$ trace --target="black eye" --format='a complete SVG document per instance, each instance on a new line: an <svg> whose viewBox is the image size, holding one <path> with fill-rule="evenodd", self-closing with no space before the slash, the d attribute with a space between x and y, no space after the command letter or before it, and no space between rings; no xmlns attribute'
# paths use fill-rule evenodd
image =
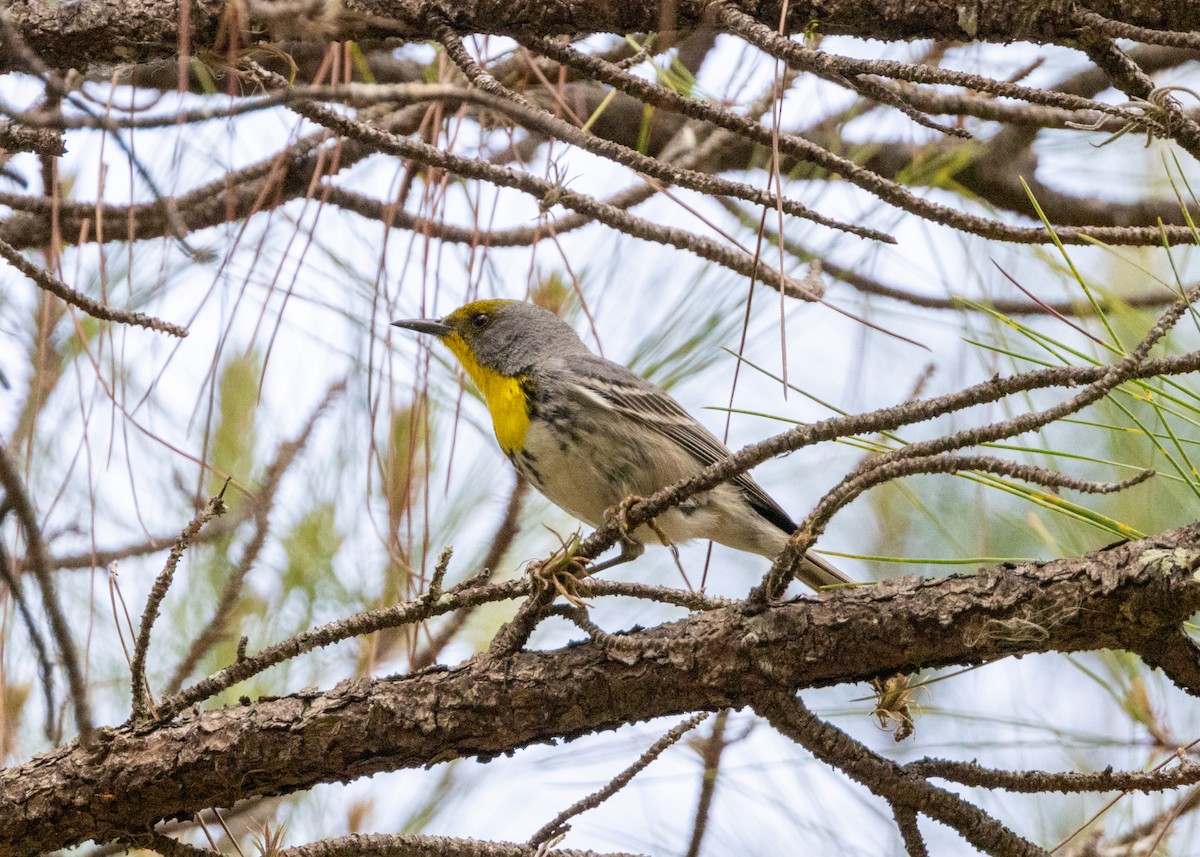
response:
<svg viewBox="0 0 1200 857"><path fill-rule="evenodd" d="M473 315L470 319L470 323L477 329L481 329L485 327L490 320L489 314L481 312Z"/></svg>

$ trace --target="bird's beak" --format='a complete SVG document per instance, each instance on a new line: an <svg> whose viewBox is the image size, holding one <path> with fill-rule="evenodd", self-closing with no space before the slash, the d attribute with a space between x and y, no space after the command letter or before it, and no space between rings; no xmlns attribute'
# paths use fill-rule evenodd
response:
<svg viewBox="0 0 1200 857"><path fill-rule="evenodd" d="M422 333L442 337L446 336L452 332L452 328L438 320L420 319L394 320L390 325Z"/></svg>

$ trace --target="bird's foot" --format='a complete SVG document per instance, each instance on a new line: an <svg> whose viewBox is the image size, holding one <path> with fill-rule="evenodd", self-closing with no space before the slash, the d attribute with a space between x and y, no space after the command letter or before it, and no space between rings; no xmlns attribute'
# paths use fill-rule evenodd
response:
<svg viewBox="0 0 1200 857"><path fill-rule="evenodd" d="M626 497L607 510L605 514L615 520L624 540L630 540L630 527L628 521L628 516L632 507L644 499L639 495L633 494Z"/></svg>
<svg viewBox="0 0 1200 857"><path fill-rule="evenodd" d="M642 496L634 494L628 496L606 511L606 517L610 517L615 520L622 536L622 562L634 559L641 555L644 546L633 538L630 532L631 528L628 522L628 516L632 507L643 500ZM662 545L673 548L673 544L656 522L653 518L643 524L657 535Z"/></svg>
<svg viewBox="0 0 1200 857"><path fill-rule="evenodd" d="M589 565L588 572L589 576L624 563L629 562L641 556L645 549L643 544L628 538L621 538L621 553L616 557L600 562L593 562Z"/></svg>

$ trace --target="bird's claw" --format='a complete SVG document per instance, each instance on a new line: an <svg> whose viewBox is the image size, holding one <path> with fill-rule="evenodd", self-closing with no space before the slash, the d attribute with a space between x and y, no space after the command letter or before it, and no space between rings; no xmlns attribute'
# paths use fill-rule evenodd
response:
<svg viewBox="0 0 1200 857"><path fill-rule="evenodd" d="M632 507L645 498L635 494L626 497L606 511L606 516L614 519L623 538L627 540L631 540L628 516Z"/></svg>
<svg viewBox="0 0 1200 857"><path fill-rule="evenodd" d="M633 506L643 501L643 497L637 494L628 496L606 511L606 516L612 518L617 524L624 545L639 544L631 534L628 519L629 514ZM672 547L672 543L654 519L652 518L643 525L656 534L662 545ZM642 550L640 544L637 551L628 555L627 559L635 558L641 554ZM623 547L623 554L629 553L627 549Z"/></svg>

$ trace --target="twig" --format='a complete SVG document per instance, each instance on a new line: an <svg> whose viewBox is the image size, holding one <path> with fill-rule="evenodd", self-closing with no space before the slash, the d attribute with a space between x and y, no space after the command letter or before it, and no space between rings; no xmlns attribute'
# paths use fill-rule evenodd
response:
<svg viewBox="0 0 1200 857"><path fill-rule="evenodd" d="M315 175L327 165L326 145L332 137L327 131L320 130L265 158L198 187L174 199L173 203L189 229L194 231L226 222L230 218L246 218L267 206L279 205L291 199L307 196ZM53 201L40 197L0 193L0 203L28 213L24 218L11 218L0 226L0 237L18 247L42 246L45 242L43 223L56 216L64 233L78 232L82 223L101 218L103 226L90 230L85 237L103 233L107 240L130 241L171 234L174 228L158 203L110 205L94 201L85 202ZM424 105L393 113L387 126L410 131L420 123L415 113L424 113ZM341 148L338 167L344 169L374 153L366 147L354 146Z"/></svg>
<svg viewBox="0 0 1200 857"><path fill-rule="evenodd" d="M270 646L258 653L238 660L226 668L163 700L156 706L160 720L170 718L184 708L213 696L246 679L306 652L343 640L385 629L407 625L469 606L514 599L528 595L532 587L527 580L510 581L501 584L475 585L469 580L450 589L437 602L425 597L376 610L367 611L323 625Z"/></svg>
<svg viewBox="0 0 1200 857"><path fill-rule="evenodd" d="M1089 111L1070 110L998 99L990 95L925 89L917 85L886 79L876 79L875 83L912 108L925 114L959 116L966 116L1013 125L1033 126L1037 128L1067 128L1067 123L1096 115ZM1118 127L1126 121L1105 114L1099 114Z"/></svg>
<svg viewBox="0 0 1200 857"><path fill-rule="evenodd" d="M699 750L702 765L701 782L696 809L693 819L692 830L686 857L698 857L708 824L715 795L721 760L724 752L729 743L725 736L729 715L729 709L722 709L716 716L709 736L702 741Z"/></svg>
<svg viewBox="0 0 1200 857"><path fill-rule="evenodd" d="M871 77L864 75L857 75L848 79L853 87L862 95L899 111L915 123L943 134L965 140L974 140L973 134L963 128L946 125L937 122L905 101L899 94Z"/></svg>
<svg viewBox="0 0 1200 857"><path fill-rule="evenodd" d="M639 854L562 849L549 851L534 845L419 834L353 834L347 836L323 840L272 852L274 857L646 857ZM149 849L167 857L218 857L219 852L187 845L157 832L151 831L124 837L121 841L130 846Z"/></svg>
<svg viewBox="0 0 1200 857"><path fill-rule="evenodd" d="M145 669L152 627L158 616L160 606L167 593L182 555L206 522L224 512L223 487L221 493L211 498L184 529L172 548L167 560L150 591L140 624L131 667L132 687L132 715L135 723L142 723L149 717L148 702L149 689Z"/></svg>
<svg viewBox="0 0 1200 857"><path fill-rule="evenodd" d="M122 546L106 549L76 553L51 558L52 568L59 570L74 570L106 567L115 561L155 554L168 549L178 534L163 534ZM252 517L257 507L251 502L236 508L233 512L210 524L196 537L192 544L202 544L233 533L247 520Z"/></svg>
<svg viewBox="0 0 1200 857"><path fill-rule="evenodd" d="M728 608L737 603L731 599L708 595L700 591L691 591L630 581L622 581L598 577L589 579L581 583L580 594L585 597L621 596L673 605L697 612Z"/></svg>
<svg viewBox="0 0 1200 857"><path fill-rule="evenodd" d="M480 583L488 582L519 530L519 518L524 499L528 492L528 484L518 476L510 493L504 515L489 543L488 551L480 566L481 572ZM418 671L432 665L446 646L464 626L474 611L475 607L465 607L452 614L450 618L438 628L426 645L412 657L409 667L411 671Z"/></svg>
<svg viewBox="0 0 1200 857"><path fill-rule="evenodd" d="M558 594L558 590L553 585L538 585L520 605L513 617L501 626L491 640L486 654L489 659L498 661L518 652L524 645Z"/></svg>
<svg viewBox="0 0 1200 857"><path fill-rule="evenodd" d="M928 849L918 825L918 815L916 811L909 807L900 806L893 803L892 808L894 817L909 857L928 857Z"/></svg>
<svg viewBox="0 0 1200 857"><path fill-rule="evenodd" d="M536 832L528 841L528 845L536 847L566 832L569 828L566 823L572 818L598 806L627 785L638 774L670 747L676 743L688 732L694 729L708 717L708 713L702 713L691 717L673 727L656 741L634 762L601 788L561 812Z"/></svg>
<svg viewBox="0 0 1200 857"><path fill-rule="evenodd" d="M1013 394L1038 389L1093 385L1107 378L1114 369L1110 365L1040 369L1007 377L1000 377L942 396L909 402L864 414L833 418L802 426L743 448L722 461L709 466L693 477L677 482L630 506L624 515L627 527L642 524L697 493L707 490L777 455L836 438L885 431L916 424L970 407L997 401ZM1120 364L1123 381L1200 370L1200 350L1177 357L1136 360L1128 365ZM619 522L612 520L599 527L581 543L577 555L591 559L615 543L621 537ZM951 443L951 447L979 444L987 440L985 433L965 436ZM928 455L942 450L925 446ZM911 444L902 450L912 450Z"/></svg>
<svg viewBox="0 0 1200 857"><path fill-rule="evenodd" d="M231 612L236 604L246 577L258 558L265 544L269 526L269 514L273 504L274 486L252 501L255 507L254 519L255 526L242 551L240 559L229 575L218 598L212 615L200 633L193 641L165 684L164 691L168 695L177 692L186 678L222 635Z"/></svg>
<svg viewBox="0 0 1200 857"><path fill-rule="evenodd" d="M1042 227L1019 227L976 216L921 198L898 183L887 179L796 134L777 134L777 145L783 154L818 165L896 207L930 221L995 240L1040 244L1052 240ZM752 142L769 147L773 145L772 129L702 100L687 97L549 39L521 39L531 48L562 63L579 69L593 78L618 88L645 103L725 128ZM1059 239L1065 243L1084 243L1083 233L1111 242L1129 239L1128 229L1072 230L1057 230ZM1108 105L1059 93L1046 93L1056 105L1115 113L1128 120L1130 115ZM1171 240L1190 243L1196 239L1185 226L1171 231ZM1161 243L1161 233L1156 225L1140 235L1144 242ZM769 29L753 22L775 40L799 49L797 43L779 37ZM873 67L854 69L855 73L884 73ZM721 14L736 14L730 4L721 4Z"/></svg>
<svg viewBox="0 0 1200 857"><path fill-rule="evenodd" d="M1194 50L1200 50L1200 34L1193 32L1186 32L1155 30L1109 19L1087 8L1077 7L1072 11L1077 20L1111 37L1132 40L1150 44Z"/></svg>
<svg viewBox="0 0 1200 857"><path fill-rule="evenodd" d="M1003 790L1017 793L1134 791L1147 792L1167 790L1200 783L1200 762L1183 761L1178 766L1147 771L1115 771L1110 768L1102 771L1082 773L1071 772L1025 771L1012 771L987 768L973 762L926 758L904 765L905 769L917 776L948 780L964 786Z"/></svg>
<svg viewBox="0 0 1200 857"><path fill-rule="evenodd" d="M275 857L402 857L645 857L638 854L567 849L549 851L523 844L429 835L399 834L376 834L372 835L354 835L322 841L280 851Z"/></svg>
<svg viewBox="0 0 1200 857"><path fill-rule="evenodd" d="M66 150L62 135L50 129L31 127L5 120L0 122L0 148L10 152L27 151L51 157L58 157L64 155Z"/></svg>
<svg viewBox="0 0 1200 857"><path fill-rule="evenodd" d="M0 239L0 256L32 280L36 285L96 318L104 320L144 327L182 338L188 335L188 329L139 312L115 309L99 302L71 288L43 269L30 263L16 248Z"/></svg>
<svg viewBox="0 0 1200 857"><path fill-rule="evenodd" d="M1138 841L1153 836L1156 841L1166 828L1163 824L1163 818L1172 818L1179 812L1195 810L1200 791L1193 787L1187 794L1173 805L1125 833L1115 844L1129 846ZM1127 789L1115 796L1059 842L1049 851L1054 855L1105 814L1123 798L1131 792ZM1150 773L1158 772L1173 760L1169 758L1154 767ZM1147 849L1141 853L1153 854L1156 849Z"/></svg>
<svg viewBox="0 0 1200 857"><path fill-rule="evenodd" d="M295 439L281 443L263 476L262 485L247 504L253 508L254 530L242 551L241 557L225 583L211 618L179 663L165 686L165 693L170 694L177 692L186 678L221 635L238 598L246 578L264 547L269 528L269 520L278 488L284 474L306 445L317 422L337 396L344 392L346 382L340 381L332 385L308 419Z"/></svg>
<svg viewBox="0 0 1200 857"><path fill-rule="evenodd" d="M771 209L779 207L787 214L865 238L893 243L892 239L881 231L834 220L794 201L744 184L693 170L679 168L615 142L598 137L530 104L526 99L502 85L473 59L454 30L444 21L435 27L438 37L450 57L474 85L497 99L495 107L515 117L525 126L666 183L691 189L703 194L731 196Z"/></svg>
<svg viewBox="0 0 1200 857"><path fill-rule="evenodd" d="M785 236L782 241L783 248L801 262L820 261L824 273L864 294L882 297L929 309L960 311L970 306L959 296L943 297L916 293L883 282L852 268L839 265ZM1093 306L1085 300L1045 301L1040 299L1018 300L987 296L974 299L1004 315L1050 315L1068 317L1094 312ZM1119 297L1120 304L1138 308L1160 308L1172 302L1178 295L1168 288L1153 290ZM718 199L718 203L737 218L740 223L748 228L759 229L759 219L748 214L747 210L730 200ZM781 243L779 233L762 226L764 239L776 247ZM1100 304L1103 309L1110 309L1115 301L1101 300Z"/></svg>
<svg viewBox="0 0 1200 857"><path fill-rule="evenodd" d="M1140 126L1145 128L1148 135L1174 139L1181 146L1195 157L1200 158L1200 126L1184 112L1171 94L1174 87L1157 87L1153 79L1140 68L1135 61L1110 38L1086 26L1080 30L1079 43L1094 63L1109 76L1115 86L1133 99L1133 106L1140 108L1145 119L1141 122L1131 119L1118 135L1129 129Z"/></svg>
<svg viewBox="0 0 1200 857"><path fill-rule="evenodd" d="M791 278L767 266L759 264L749 255L733 250L721 243L687 231L654 223L603 203L587 195L569 191L563 186L532 175L453 154L437 147L388 132L310 103L290 104L298 114L343 136L357 140L380 151L463 176L518 190L538 199L545 208L561 205L634 237L679 248L746 276L757 274L758 279L773 288L786 290L796 285Z"/></svg>
<svg viewBox="0 0 1200 857"><path fill-rule="evenodd" d="M71 91L57 71L49 66L28 46L18 28L14 27L8 7L0 7L0 31L3 35L6 50L14 56L27 72L37 77L54 98L68 102L74 107L102 122L103 118L96 115L90 105ZM173 198L162 194L154 177L131 149L120 134L114 133L111 138L129 160L130 164L154 195L156 202L160 206L176 240L183 251L194 260L202 260L207 254L195 250L187 240L188 231L181 218Z"/></svg>
<svg viewBox="0 0 1200 857"><path fill-rule="evenodd" d="M1122 359L1106 368L1103 374L1080 392L1055 406L1001 421L925 441L916 442L866 460L845 477L837 487L827 494L791 537L764 580L761 593L767 597L776 597L828 521L826 503L839 504L834 495L848 489L851 484L871 471L889 467L895 462L937 455L951 450L995 441L1039 429L1101 400L1120 384L1137 376L1151 349L1174 325L1200 293L1200 286L1193 286L1158 318L1134 350Z"/></svg>
<svg viewBox="0 0 1200 857"><path fill-rule="evenodd" d="M20 579L4 545L0 541L0 580L6 584L22 621L25 626L38 663L38 670L46 709L45 713L44 734L48 741L56 742L55 725L57 708L54 696L53 667L48 648L25 597ZM12 507L6 502L0 505L0 523Z"/></svg>
<svg viewBox="0 0 1200 857"><path fill-rule="evenodd" d="M722 4L720 11L721 23L726 29L773 56L777 57L802 70L831 75L853 75L866 74L923 84L961 87L1002 97L1071 110L1095 110L1129 118L1119 107L1069 93L1033 88L989 77L929 65L887 60L866 60L836 55L810 48L799 42L781 35L732 4Z"/></svg>
<svg viewBox="0 0 1200 857"><path fill-rule="evenodd" d="M836 486L824 495L813 510L800 524L790 540L788 548L781 554L764 580L761 591L769 598L778 597L791 579L790 557L807 552L837 512L871 488L908 476L923 474L940 474L977 471L1015 478L1049 487L1068 488L1086 493L1107 494L1126 490L1154 476L1154 470L1146 470L1129 479L1113 483L1082 480L1045 468L980 455L951 455L945 452L915 457L892 457L892 453L909 448L902 447L889 453L868 457ZM1000 437L1009 437L1020 432L1005 432Z"/></svg>
<svg viewBox="0 0 1200 857"><path fill-rule="evenodd" d="M782 692L761 697L754 705L754 710L782 734L804 747L818 759L843 771L850 777L904 812L920 812L954 829L972 845L985 853L1007 857L1047 857L1046 851L1016 834L992 817L959 796L934 786L895 763L879 755L837 728L812 714L797 697Z"/></svg>
<svg viewBox="0 0 1200 857"><path fill-rule="evenodd" d="M0 484L4 489L6 502L17 516L26 537L26 560L38 582L42 597L43 607L50 621L51 630L63 662L68 681L77 728L84 743L90 741L93 729L88 693L80 663L80 659L65 615L60 604L48 554L34 508L23 481L6 449L0 445Z"/></svg>

